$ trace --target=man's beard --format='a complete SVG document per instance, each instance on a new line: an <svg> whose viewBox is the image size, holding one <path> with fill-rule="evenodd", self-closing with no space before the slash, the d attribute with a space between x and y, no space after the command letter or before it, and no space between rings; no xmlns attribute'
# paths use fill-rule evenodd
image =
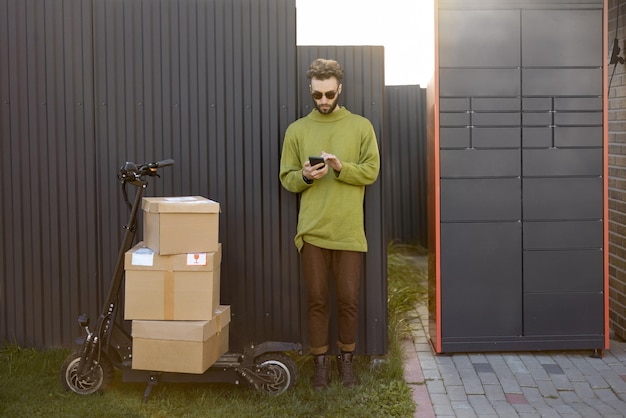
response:
<svg viewBox="0 0 626 418"><path fill-rule="evenodd" d="M321 108L320 107L316 101L314 101L315 108L322 114L329 114L333 112L336 108L338 104L338 95L333 102L327 105L327 107Z"/></svg>

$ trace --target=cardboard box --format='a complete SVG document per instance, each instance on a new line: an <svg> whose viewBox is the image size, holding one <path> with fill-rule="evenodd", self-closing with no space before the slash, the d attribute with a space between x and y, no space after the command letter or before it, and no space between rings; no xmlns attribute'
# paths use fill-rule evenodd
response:
<svg viewBox="0 0 626 418"><path fill-rule="evenodd" d="M217 310L213 319L206 321L145 321L133 320L132 325L133 346L132 369L142 370L202 374L219 359L219 357L228 351L228 336L230 317L230 309Z"/></svg>
<svg viewBox="0 0 626 418"><path fill-rule="evenodd" d="M219 338L220 352L225 353L229 350L229 342L228 338L229 334L229 326L231 319L231 314L230 305L220 305L215 312L215 317L218 322L218 327L225 336Z"/></svg>
<svg viewBox="0 0 626 418"><path fill-rule="evenodd" d="M200 253L169 255L163 256L155 253L141 242L125 254L125 296L124 315L125 319L149 320L207 320L212 319L215 311L219 305L220 285L221 244L217 251L212 253Z"/></svg>
<svg viewBox="0 0 626 418"><path fill-rule="evenodd" d="M167 255L200 252L216 252L218 247L219 214L220 208L218 203L200 196L189 196L185 197L147 197L142 199L144 238L145 245L161 255Z"/></svg>
<svg viewBox="0 0 626 418"><path fill-rule="evenodd" d="M231 312L230 305L219 305L215 311L214 314L218 324L218 328L221 329L231 321Z"/></svg>

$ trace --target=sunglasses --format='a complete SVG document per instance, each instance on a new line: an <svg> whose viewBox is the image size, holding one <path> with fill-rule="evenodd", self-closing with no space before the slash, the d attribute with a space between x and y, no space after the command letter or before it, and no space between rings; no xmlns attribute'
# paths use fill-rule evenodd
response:
<svg viewBox="0 0 626 418"><path fill-rule="evenodd" d="M324 95L327 99L331 100L334 99L337 94L338 94L338 90L336 91L329 91L324 93L316 91L311 91L311 96L316 100L320 100Z"/></svg>

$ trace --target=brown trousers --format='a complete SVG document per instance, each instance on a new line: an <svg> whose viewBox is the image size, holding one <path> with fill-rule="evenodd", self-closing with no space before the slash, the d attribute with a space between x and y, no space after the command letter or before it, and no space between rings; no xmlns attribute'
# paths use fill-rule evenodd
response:
<svg viewBox="0 0 626 418"><path fill-rule="evenodd" d="M362 260L362 252L330 250L317 247L305 242L301 252L305 279L307 288L307 309L311 350L311 354L316 355L327 353L329 346L329 291L330 271L332 271L336 288L337 304L338 346L340 350L350 352L354 351L358 326L358 306L360 279L360 271Z"/></svg>

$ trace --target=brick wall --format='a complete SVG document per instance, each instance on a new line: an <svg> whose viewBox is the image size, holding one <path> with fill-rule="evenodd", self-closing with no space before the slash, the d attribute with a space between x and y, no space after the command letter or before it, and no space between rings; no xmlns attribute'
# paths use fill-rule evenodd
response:
<svg viewBox="0 0 626 418"><path fill-rule="evenodd" d="M618 63L617 65L609 65L608 75L609 79L608 144L609 162L608 160L609 180L609 241L610 325L617 338L626 339L626 68L625 64ZM613 47L614 39L618 39L621 50L619 57L626 57L626 0L608 0L608 7L609 18L608 35L609 58Z"/></svg>

